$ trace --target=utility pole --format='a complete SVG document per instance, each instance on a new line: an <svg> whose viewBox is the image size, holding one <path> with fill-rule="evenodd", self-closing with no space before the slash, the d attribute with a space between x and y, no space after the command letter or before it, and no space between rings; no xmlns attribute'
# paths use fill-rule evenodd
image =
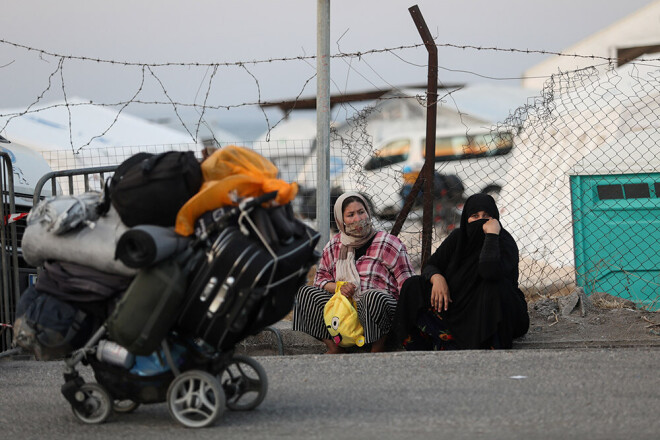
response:
<svg viewBox="0 0 660 440"><path fill-rule="evenodd" d="M330 110L330 0L317 0L317 101L316 105L317 125L316 147L317 153L316 214L318 228L320 235L319 248L323 247L329 241L330 231L330 122L331 115Z"/></svg>

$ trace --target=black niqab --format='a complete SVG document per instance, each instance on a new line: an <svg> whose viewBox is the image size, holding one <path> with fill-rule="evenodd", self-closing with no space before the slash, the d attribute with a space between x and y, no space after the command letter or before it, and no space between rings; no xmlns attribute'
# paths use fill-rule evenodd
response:
<svg viewBox="0 0 660 440"><path fill-rule="evenodd" d="M483 225L489 220L483 219L472 222L468 222L469 217L479 212L484 211L493 218L499 220L499 211L494 200L491 195L478 193L471 196L465 202L461 218L459 231L460 233L458 249L462 258L480 251L483 245L485 234L483 230Z"/></svg>

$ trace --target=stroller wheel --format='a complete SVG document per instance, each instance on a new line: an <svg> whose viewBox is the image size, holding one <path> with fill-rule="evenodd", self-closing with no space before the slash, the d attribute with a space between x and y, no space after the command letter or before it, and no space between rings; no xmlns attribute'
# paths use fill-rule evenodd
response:
<svg viewBox="0 0 660 440"><path fill-rule="evenodd" d="M80 388L75 397L83 404L83 411L80 411L74 407L72 409L75 416L81 421L88 424L96 424L104 422L112 414L112 400L109 394L104 387L96 383L85 383Z"/></svg>
<svg viewBox="0 0 660 440"><path fill-rule="evenodd" d="M207 372L196 370L191 370L181 374L174 379L170 385L167 394L168 409L173 418L186 427L197 428L205 427L214 423L224 412L225 400L225 395L216 378Z"/></svg>
<svg viewBox="0 0 660 440"><path fill-rule="evenodd" d="M114 412L119 413L131 413L137 409L141 404L133 401L129 399L124 400L114 400L112 408Z"/></svg>
<svg viewBox="0 0 660 440"><path fill-rule="evenodd" d="M222 371L218 377L227 397L227 406L230 410L239 411L245 411L254 409L261 403L267 394L268 384L266 373L262 366L255 360L250 357L241 355L235 355Z"/></svg>

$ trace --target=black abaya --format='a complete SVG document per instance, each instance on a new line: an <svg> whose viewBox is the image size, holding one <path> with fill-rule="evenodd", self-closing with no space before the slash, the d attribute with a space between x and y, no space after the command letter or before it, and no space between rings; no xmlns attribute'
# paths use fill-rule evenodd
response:
<svg viewBox="0 0 660 440"><path fill-rule="evenodd" d="M447 281L451 302L447 310L441 312L441 316L460 348L469 349L487 348L495 341L503 348L511 348L513 338L526 334L529 324L526 302L518 286L518 249L512 236L503 229L498 234L483 234L483 225L487 220L480 220L470 223L466 219L475 212L486 211L494 218L499 219L499 213L493 199L485 194L476 194L466 201L460 228L452 232L431 257L419 276L411 277L403 286L399 300L393 335L396 343L401 343L414 327L420 313L426 312L431 306L430 299L432 286L430 280L434 274L442 274Z"/></svg>

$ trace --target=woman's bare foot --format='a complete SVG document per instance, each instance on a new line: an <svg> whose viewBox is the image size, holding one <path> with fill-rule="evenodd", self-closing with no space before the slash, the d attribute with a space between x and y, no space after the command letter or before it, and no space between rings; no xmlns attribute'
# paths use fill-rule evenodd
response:
<svg viewBox="0 0 660 440"><path fill-rule="evenodd" d="M327 348L327 350L325 354L338 354L345 353L345 352L344 348L337 346L334 341L329 339L324 339L321 341L323 341Z"/></svg>

